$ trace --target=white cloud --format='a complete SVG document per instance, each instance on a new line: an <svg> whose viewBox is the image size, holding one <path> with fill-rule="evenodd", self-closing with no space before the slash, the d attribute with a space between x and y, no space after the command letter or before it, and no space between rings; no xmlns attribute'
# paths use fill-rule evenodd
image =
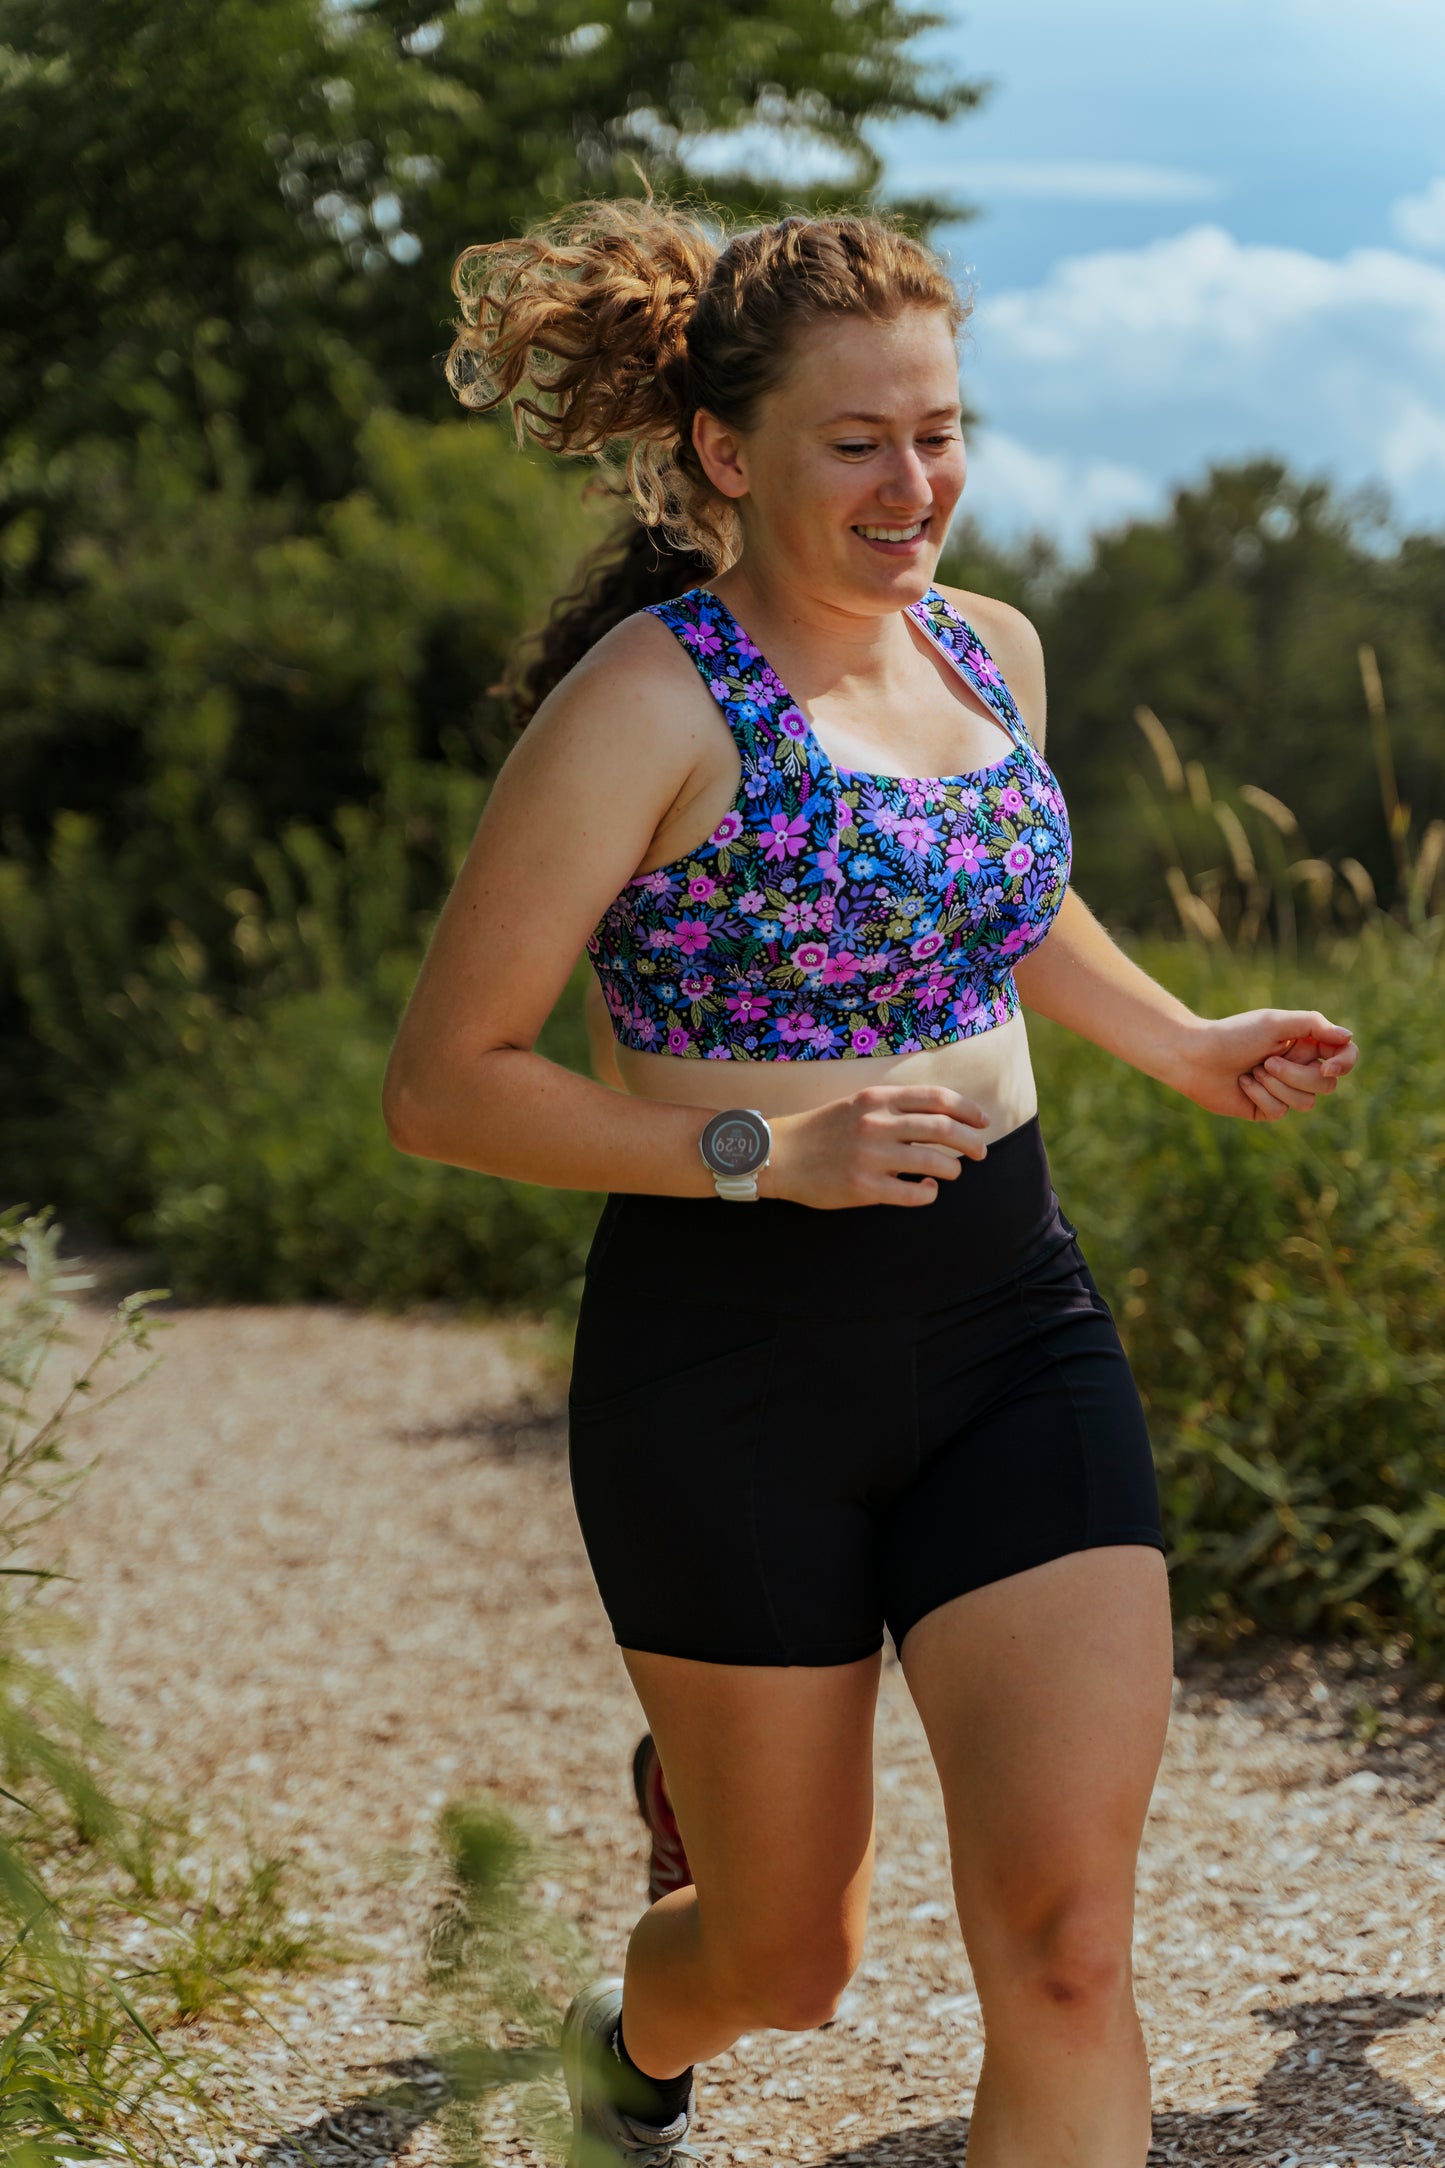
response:
<svg viewBox="0 0 1445 2168"><path fill-rule="evenodd" d="M1445 252L1445 177L1435 179L1423 193L1398 199L1390 208L1391 227L1397 238L1407 246L1429 252Z"/></svg>
<svg viewBox="0 0 1445 2168"><path fill-rule="evenodd" d="M1306 473L1328 472L1347 487L1374 478L1388 483L1404 518L1429 527L1445 522L1445 267L1384 248L1359 249L1336 261L1295 249L1243 243L1215 225L1205 225L1143 247L1061 259L1038 286L983 298L974 319L968 375L970 393L989 425L1043 461L1063 458L1074 477L1125 472L1162 484L1197 474L1208 461L1275 452Z"/></svg>
<svg viewBox="0 0 1445 2168"><path fill-rule="evenodd" d="M1198 202L1219 197L1222 184L1210 175L1146 163L1090 159L971 158L963 151L956 159L942 160L936 155L911 162L904 157L889 163L889 184L894 191L959 191L971 198L987 201L1011 198L1121 204Z"/></svg>
<svg viewBox="0 0 1445 2168"><path fill-rule="evenodd" d="M967 481L959 515L973 518L988 535L1003 541L1021 540L1033 532L1047 533L1071 556L1084 552L1089 535L1131 516L1145 516L1163 509L1164 491L1141 469L1112 461L1037 452L1005 432L982 429L970 440Z"/></svg>

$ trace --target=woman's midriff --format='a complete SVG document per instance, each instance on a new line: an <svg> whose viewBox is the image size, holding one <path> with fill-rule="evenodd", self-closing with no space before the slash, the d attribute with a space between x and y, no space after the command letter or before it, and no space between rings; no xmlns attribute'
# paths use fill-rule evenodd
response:
<svg viewBox="0 0 1445 2168"><path fill-rule="evenodd" d="M1023 1011L985 1033L914 1053L823 1061L707 1062L642 1052L618 1044L614 1049L618 1073L630 1094L712 1109L746 1105L771 1118L807 1111L854 1094L869 1086L942 1086L976 1102L989 1118L983 1141L995 1142L1034 1116L1038 1105Z"/></svg>

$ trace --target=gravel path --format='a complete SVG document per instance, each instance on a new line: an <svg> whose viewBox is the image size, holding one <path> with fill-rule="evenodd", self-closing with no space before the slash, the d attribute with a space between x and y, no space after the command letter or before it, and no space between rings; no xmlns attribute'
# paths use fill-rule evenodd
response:
<svg viewBox="0 0 1445 2168"><path fill-rule="evenodd" d="M294 1855L346 1960L281 1982L261 2005L269 2021L204 2026L248 2141L224 2157L253 2164L441 2163L441 2139L424 2106L388 2106L387 2088L430 2075L417 2022L434 1816L448 1797L492 1786L571 1856L557 1896L612 1967L639 1906L645 1849L626 1774L640 1716L592 1589L568 1494L555 1380L534 1403L536 1343L514 1329L301 1308L170 1311L158 1369L78 1433L104 1456L60 1526L89 1638L80 1660L86 1685L145 1770L219 1820L243 1814L259 1846ZM1440 1690L1337 1651L1284 1648L1221 1663L1182 1663L1169 1746L1145 1841L1137 1934L1138 1994L1155 2072L1155 2159L1367 2168L1445 2159L1445 1731ZM978 2006L952 1914L938 1789L896 1664L886 1671L880 1720L878 1878L867 1955L836 2021L821 2032L751 2038L706 2071L698 2135L709 2163L867 2163L873 2168L960 2163L981 2048ZM533 2162L521 2139L502 2141L502 2160Z"/></svg>

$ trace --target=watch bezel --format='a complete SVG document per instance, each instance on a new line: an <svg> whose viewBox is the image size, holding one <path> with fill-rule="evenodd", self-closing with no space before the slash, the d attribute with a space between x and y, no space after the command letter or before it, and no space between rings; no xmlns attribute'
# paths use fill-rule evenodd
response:
<svg viewBox="0 0 1445 2168"><path fill-rule="evenodd" d="M766 1120L759 1110L746 1108L730 1108L713 1115L705 1126L700 1139L700 1150L705 1164L714 1176L737 1178L745 1178L756 1174L769 1163L772 1142L771 1131ZM714 1132L723 1125L742 1122L752 1127L755 1146L754 1156L745 1164L721 1162L711 1149Z"/></svg>

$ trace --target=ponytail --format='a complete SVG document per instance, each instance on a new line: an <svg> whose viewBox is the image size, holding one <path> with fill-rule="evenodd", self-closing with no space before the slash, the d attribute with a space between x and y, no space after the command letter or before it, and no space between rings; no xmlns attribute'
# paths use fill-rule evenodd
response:
<svg viewBox="0 0 1445 2168"><path fill-rule="evenodd" d="M624 529L597 547L583 560L577 585L555 603L545 625L522 642L531 659L515 659L506 679L489 689L505 701L517 732L523 729L545 697L608 630L652 603L670 600L711 577L716 568L706 554L674 546L663 531L629 518Z"/></svg>

